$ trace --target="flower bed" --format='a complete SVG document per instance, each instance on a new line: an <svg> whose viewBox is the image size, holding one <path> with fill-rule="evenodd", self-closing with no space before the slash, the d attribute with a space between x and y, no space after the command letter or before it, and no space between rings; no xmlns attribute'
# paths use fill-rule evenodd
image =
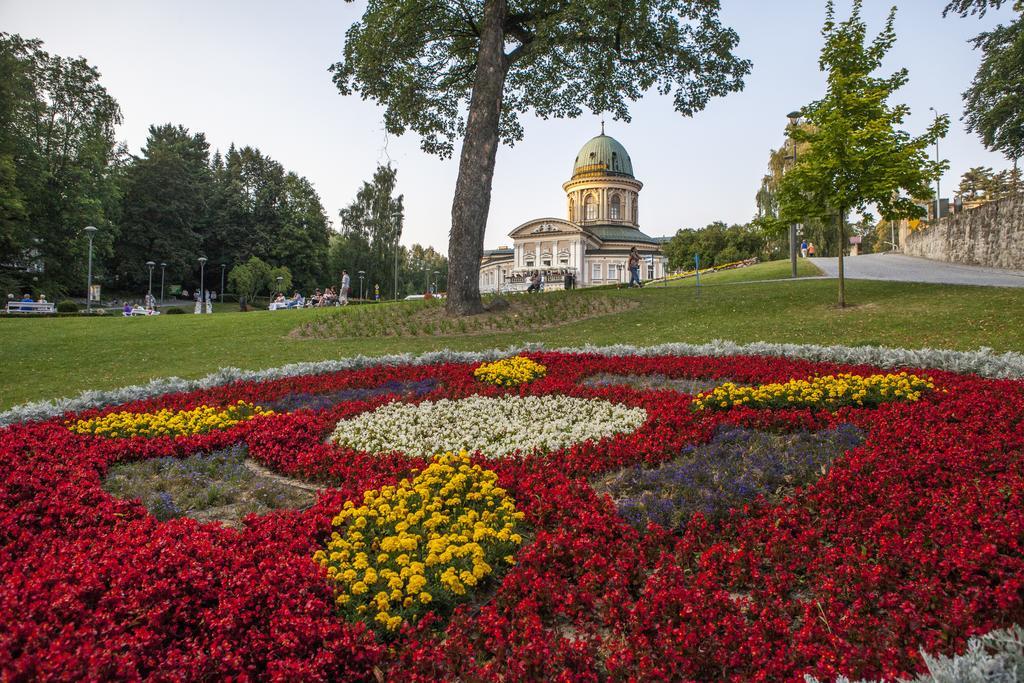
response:
<svg viewBox="0 0 1024 683"><path fill-rule="evenodd" d="M205 405L186 410L163 409L153 412L118 411L90 418L69 421L67 426L70 431L79 434L90 434L113 438L128 437L189 436L208 433L213 430L229 428L258 416L273 414L261 407L241 400L224 408Z"/></svg>
<svg viewBox="0 0 1024 683"><path fill-rule="evenodd" d="M25 414L45 418L0 429L0 680L216 679L360 680L802 680L804 676L891 679L925 670L921 649L943 656L963 651L969 638L1024 621L1024 383L937 371L905 370L936 385L915 399L869 405L696 409L693 394L624 384L586 386L584 379L603 373L759 386L846 373L861 377L879 374L879 367L763 356L616 355L609 353L528 353L547 375L513 387L488 385L473 375L483 359L435 356L436 363L355 367L322 374L277 373L255 380L216 381L176 393L154 391L117 407L79 406L81 412L47 415L42 407ZM426 579L437 584L408 605L410 582L393 551L367 555L367 568L393 570L403 582L401 603L382 587L350 611L337 598L352 594L337 539L354 544L346 502L377 529L380 544L438 533L460 548L473 543L460 527L430 532L416 516L424 485L457 523L469 496L439 489L430 456L462 445L481 450L458 464L490 483L493 506L511 502L529 533L521 546L484 551L486 590L465 601L440 599L444 569ZM318 481L325 487L310 508L250 515L239 530L185 518L160 521L138 501L113 498L101 486L110 468L139 460L189 457L243 444L250 458L283 476ZM118 413L174 413L241 402L288 410L193 434L112 437L70 431L66 425ZM617 475L643 484L645 492L670 492L683 502L663 526L624 518L601 485ZM720 456L716 486L687 487L684 499L658 482L674 475L670 465ZM331 441L342 426L379 424L377 442ZM832 453L786 447L808 434L832 435ZM726 434L767 434L755 454L738 451L745 440ZM474 548L455 572L473 575ZM387 592L387 622L378 619L381 592ZM854 429L862 443L840 435ZM752 479L752 463L766 474Z"/></svg>
<svg viewBox="0 0 1024 683"><path fill-rule="evenodd" d="M643 408L630 408L600 400L558 396L509 396L498 397L472 396L457 400L444 399L416 404L394 403L340 422L331 437L338 444L369 452L401 451L411 455L423 455L461 449L479 451L491 456L507 455L519 451L528 452L538 449L552 451L572 444L634 431L648 416Z"/></svg>
<svg viewBox="0 0 1024 683"><path fill-rule="evenodd" d="M489 363L485 363L474 369L474 376L481 381L500 386L515 386L533 381L542 377L546 374L546 368L542 365L525 356L516 356Z"/></svg>

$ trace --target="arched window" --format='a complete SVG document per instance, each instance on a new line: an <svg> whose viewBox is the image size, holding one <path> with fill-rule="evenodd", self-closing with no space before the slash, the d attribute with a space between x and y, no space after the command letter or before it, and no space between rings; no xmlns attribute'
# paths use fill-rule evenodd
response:
<svg viewBox="0 0 1024 683"><path fill-rule="evenodd" d="M574 201L571 197L569 200L569 220L574 222L575 218L574 211L575 213Z"/></svg>
<svg viewBox="0 0 1024 683"><path fill-rule="evenodd" d="M585 220L590 221L597 219L597 204L594 195L588 194L584 200L585 214Z"/></svg>
<svg viewBox="0 0 1024 683"><path fill-rule="evenodd" d="M618 194L614 194L611 199L609 213L610 220L620 220L622 215L621 210L621 201Z"/></svg>

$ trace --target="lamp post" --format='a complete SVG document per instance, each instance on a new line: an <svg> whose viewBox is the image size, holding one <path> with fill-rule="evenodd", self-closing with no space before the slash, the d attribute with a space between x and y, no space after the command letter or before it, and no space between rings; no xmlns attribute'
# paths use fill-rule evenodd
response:
<svg viewBox="0 0 1024 683"><path fill-rule="evenodd" d="M791 268L791 277L796 279L797 275L797 229L796 223L791 223L789 230L789 245ZM793 111L787 115L791 128L795 129L800 124L801 115L799 111ZM794 138L792 141L792 159L794 168L797 162L797 144Z"/></svg>
<svg viewBox="0 0 1024 683"><path fill-rule="evenodd" d="M394 297L395 301L398 301L398 289L399 267L400 238L396 236L394 267Z"/></svg>
<svg viewBox="0 0 1024 683"><path fill-rule="evenodd" d="M220 264L221 272L221 278L220 299L223 303L224 300L225 282L225 272L226 264Z"/></svg>
<svg viewBox="0 0 1024 683"><path fill-rule="evenodd" d="M165 300L164 298L165 286L165 273L166 265L165 261L160 263L161 269L161 287L160 289L161 293L160 302L162 306Z"/></svg>
<svg viewBox="0 0 1024 683"><path fill-rule="evenodd" d="M201 268L200 298L200 312L202 312L202 307L205 301L205 264L208 260L204 255L198 258Z"/></svg>
<svg viewBox="0 0 1024 683"><path fill-rule="evenodd" d="M437 295L438 288L438 284L437 280L438 280L439 271L435 270L433 272L434 279L433 284L433 293Z"/></svg>
<svg viewBox="0 0 1024 683"><path fill-rule="evenodd" d="M283 276L278 276L276 277L277 285L277 291L282 294L284 293L281 289L281 284L283 280Z"/></svg>
<svg viewBox="0 0 1024 683"><path fill-rule="evenodd" d="M149 274L149 280L147 296L147 304L151 304L153 299L152 294L152 282L153 270L156 264L151 260L146 262Z"/></svg>
<svg viewBox="0 0 1024 683"><path fill-rule="evenodd" d="M936 191L935 212L934 217L936 220L940 218L941 210L941 197L940 186L941 172L936 179ZM936 162L939 163L940 159L939 154L939 140L936 136L935 145ZM933 112L936 122L940 116L934 107L929 107L929 110Z"/></svg>
<svg viewBox="0 0 1024 683"><path fill-rule="evenodd" d="M97 230L97 228L91 225L84 228L89 240L88 259L87 290L87 311L91 311L91 291L92 269L93 237Z"/></svg>
<svg viewBox="0 0 1024 683"><path fill-rule="evenodd" d="M360 281L360 302L363 303L364 297L364 291L363 286L365 274L365 271L359 269L358 273Z"/></svg>

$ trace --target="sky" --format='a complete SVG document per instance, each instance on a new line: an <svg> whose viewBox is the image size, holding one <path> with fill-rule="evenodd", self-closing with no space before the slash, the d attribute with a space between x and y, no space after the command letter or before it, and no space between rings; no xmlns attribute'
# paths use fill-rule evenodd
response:
<svg viewBox="0 0 1024 683"><path fill-rule="evenodd" d="M314 0L287 3L269 0L0 0L0 30L43 40L46 51L84 58L101 72L101 82L121 105L124 121L117 136L138 154L151 124L172 123L205 133L212 148L224 150L232 143L257 147L315 185L328 215L338 226L338 211L352 201L377 164L391 160L398 170L398 191L404 195L406 215L402 244L421 243L446 252L458 157L443 160L422 152L415 134L393 137L384 134L381 108L372 102L339 95L327 67L341 58L346 29L362 15L366 1ZM691 118L674 112L670 99L651 93L631 106L632 122L607 120L606 130L629 151L636 176L643 182L641 229L652 236L670 235L680 228L699 228L711 222L745 223L755 215L754 197L767 164L769 150L782 144L787 113L823 95L825 80L818 67L825 0L722 0L721 20L740 34L737 54L754 62L744 90L718 99ZM989 12L984 19L940 16L946 0L901 0L897 4L897 44L888 57L885 74L905 65L911 80L893 99L912 108L905 127L912 134L922 133L936 110L952 117L951 131L938 150L951 167L942 180L942 196L949 196L965 169L980 165L1003 169L1010 165L1002 156L989 152L963 127L961 94L969 85L981 57L967 42L972 36L1014 16L1009 8ZM565 215L563 184L569 177L578 149L600 130L600 117L588 114L570 121L524 117L525 140L498 153L485 246L509 245L508 232L532 218ZM879 29L893 1L864 0L864 15L872 31ZM851 0L837 0L839 17L845 18Z"/></svg>

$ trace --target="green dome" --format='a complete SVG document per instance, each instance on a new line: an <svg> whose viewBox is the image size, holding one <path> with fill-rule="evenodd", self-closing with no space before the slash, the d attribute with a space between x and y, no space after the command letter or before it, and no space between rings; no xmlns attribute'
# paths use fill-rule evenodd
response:
<svg viewBox="0 0 1024 683"><path fill-rule="evenodd" d="M633 177L633 170L630 158L624 147L615 139L602 133L588 141L581 149L576 158L573 169L573 177L595 175L612 175Z"/></svg>

